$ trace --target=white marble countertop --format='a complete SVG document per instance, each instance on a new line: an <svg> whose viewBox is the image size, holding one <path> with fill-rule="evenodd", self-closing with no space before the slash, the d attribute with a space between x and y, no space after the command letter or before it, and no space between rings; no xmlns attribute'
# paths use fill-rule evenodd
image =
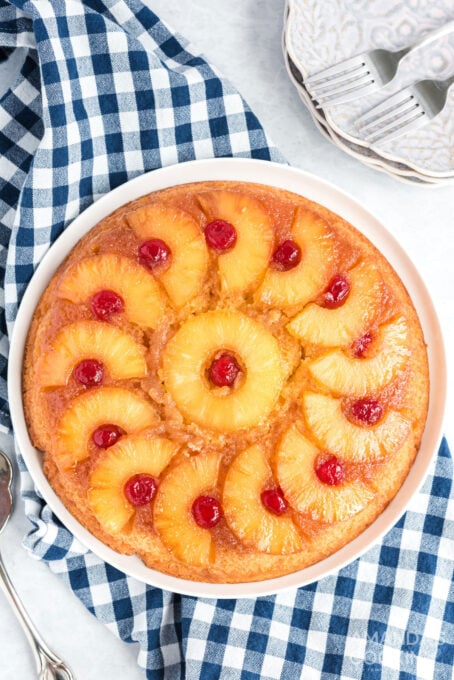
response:
<svg viewBox="0 0 454 680"><path fill-rule="evenodd" d="M377 215L403 246L419 270L435 302L444 331L446 347L454 347L454 186L432 189L409 186L362 165L333 146L318 132L287 77L281 51L281 36L284 1L248 0L181 0L171 3L166 0L145 0L157 14L201 49L209 60L238 87L277 145L292 165L313 173L348 191ZM21 546L22 535L28 530L21 503L17 498L16 511L2 538L1 547L5 563L24 603L48 644L71 665L77 680L94 680L103 677L113 680L138 680L145 676L136 665L137 646L122 643L88 613L68 588L42 564L31 559ZM2 594L0 594L0 636L3 651L0 660L0 679L5 680L32 680L36 677L32 657L23 634ZM454 442L454 422L447 416L445 429L449 442ZM448 402L447 414L453 413L453 397Z"/></svg>

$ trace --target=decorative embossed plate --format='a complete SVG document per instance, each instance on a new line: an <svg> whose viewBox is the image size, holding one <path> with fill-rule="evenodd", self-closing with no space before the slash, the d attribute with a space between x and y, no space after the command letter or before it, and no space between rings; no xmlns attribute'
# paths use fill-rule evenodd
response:
<svg viewBox="0 0 454 680"><path fill-rule="evenodd" d="M287 23L285 41L289 56L304 77L352 56L377 47L396 50L412 44L429 30L433 30L454 18L454 3L450 0L342 0L330 0L322 3L317 0L288 0L289 13ZM406 57L401 63L395 79L378 92L344 104L334 105L322 111L329 126L347 142L364 147L356 121L358 117L374 106L417 80L428 78L444 79L454 74L454 33ZM444 111L423 127L394 140L374 146L374 151L386 161L403 164L411 170L430 178L454 178L454 88L451 88Z"/></svg>
<svg viewBox="0 0 454 680"><path fill-rule="evenodd" d="M422 184L426 186L436 186L445 185L452 182L454 178L437 178L423 174L404 164L385 159L371 149L359 145L343 137L332 129L329 125L322 109L316 107L309 93L304 86L303 78L287 53L284 41L284 55L288 73L301 99L311 114L315 124L323 135L336 146L351 156L359 160L368 166L381 171L406 183L415 184Z"/></svg>

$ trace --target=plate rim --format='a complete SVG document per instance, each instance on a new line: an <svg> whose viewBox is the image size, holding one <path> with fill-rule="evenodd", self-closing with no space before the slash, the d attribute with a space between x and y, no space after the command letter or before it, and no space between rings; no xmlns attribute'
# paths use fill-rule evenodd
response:
<svg viewBox="0 0 454 680"><path fill-rule="evenodd" d="M8 370L8 393L12 422L17 444L34 483L53 512L83 546L114 567L146 584L184 595L218 599L266 596L315 582L352 562L374 546L397 522L421 487L438 450L442 437L443 415L446 402L446 357L440 324L434 303L417 269L397 240L375 215L353 196L329 182L299 168L259 159L225 157L190 161L150 171L134 178L105 194L78 215L45 253L23 295L12 332ZM25 420L22 397L22 376L23 356L29 325L39 298L58 267L75 244L98 222L117 208L147 193L175 185L206 180L226 180L256 182L292 191L321 204L349 221L376 246L397 272L412 298L424 332L429 357L430 397L426 426L418 454L402 486L383 512L365 530L335 553L311 566L284 576L260 581L222 584L187 580L167 575L145 566L138 557L122 555L108 547L84 528L65 507L53 490L43 473L40 452L31 445Z"/></svg>

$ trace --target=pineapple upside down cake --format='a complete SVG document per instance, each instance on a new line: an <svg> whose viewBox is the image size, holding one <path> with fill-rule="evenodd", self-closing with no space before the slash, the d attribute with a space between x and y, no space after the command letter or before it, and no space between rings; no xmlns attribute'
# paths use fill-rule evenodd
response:
<svg viewBox="0 0 454 680"><path fill-rule="evenodd" d="M44 469L48 479L71 513L94 535L119 552L139 555L149 567L185 579L222 583L262 580L299 570L331 554L358 535L382 512L401 486L418 451L428 406L428 368L424 341L417 314L400 279L382 254L356 229L324 207L292 193L258 184L213 181L181 185L147 195L118 209L84 236L55 274L36 309L28 337L23 382L27 422L34 445L44 453Z"/></svg>

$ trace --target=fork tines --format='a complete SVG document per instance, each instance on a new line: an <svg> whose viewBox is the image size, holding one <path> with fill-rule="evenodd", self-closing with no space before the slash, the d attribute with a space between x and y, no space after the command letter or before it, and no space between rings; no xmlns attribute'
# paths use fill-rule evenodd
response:
<svg viewBox="0 0 454 680"><path fill-rule="evenodd" d="M323 83L317 87L317 100L327 103L330 98L334 98L341 94L346 97L354 93L358 90L362 90L362 94L367 94L366 86L375 84L372 77L369 73L359 78L349 77L342 80L330 81ZM340 99L336 102L340 104Z"/></svg>
<svg viewBox="0 0 454 680"><path fill-rule="evenodd" d="M305 83L309 85L314 85L328 79L332 82L336 80L336 76L339 76L342 80L342 76L347 75L354 75L354 72L365 67L365 62L361 56L356 56L334 65L305 78Z"/></svg>
<svg viewBox="0 0 454 680"><path fill-rule="evenodd" d="M359 55L346 60L331 67L325 69L304 79L304 83L309 90L321 104L338 103L346 102L352 99L356 98L358 90L362 95L368 93L369 89L375 89L375 79L363 56Z"/></svg>
<svg viewBox="0 0 454 680"><path fill-rule="evenodd" d="M375 143L379 141L389 141L394 138L402 135L404 131L408 131L410 127L415 128L423 123L426 115L425 112L412 94L408 90L404 90L392 96L356 120L361 130L361 136L370 143Z"/></svg>

